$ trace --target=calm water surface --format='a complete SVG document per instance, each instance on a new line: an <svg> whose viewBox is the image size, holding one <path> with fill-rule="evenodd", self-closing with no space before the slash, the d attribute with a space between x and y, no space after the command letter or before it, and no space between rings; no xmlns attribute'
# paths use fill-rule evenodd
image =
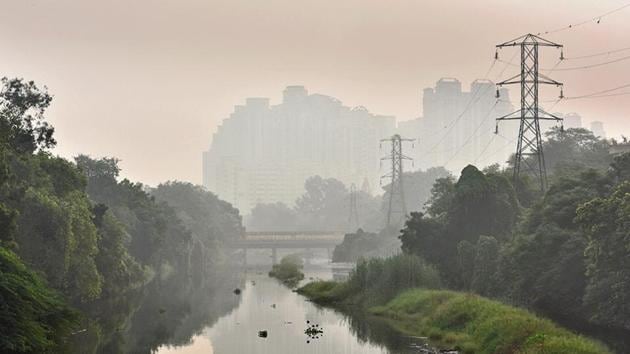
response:
<svg viewBox="0 0 630 354"><path fill-rule="evenodd" d="M161 354L213 353L220 354L244 353L261 354L331 353L344 354L385 354L418 352L409 349L411 339L400 336L384 324L376 324L349 318L335 311L318 307L266 275L265 272L247 271L246 276L246 285L240 296L241 300L238 306L229 314L221 318L213 325L204 329L202 333L193 337L189 345L180 347L164 346L157 351ZM324 328L324 333L319 339L310 339L304 332L307 327L307 320ZM332 270L306 271L306 278L332 279ZM268 338L260 338L257 333L262 330L268 330ZM229 291L224 296L238 296Z"/></svg>

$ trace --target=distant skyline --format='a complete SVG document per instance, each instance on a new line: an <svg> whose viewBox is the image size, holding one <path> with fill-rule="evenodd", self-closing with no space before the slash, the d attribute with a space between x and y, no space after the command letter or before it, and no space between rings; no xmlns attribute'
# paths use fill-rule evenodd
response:
<svg viewBox="0 0 630 354"><path fill-rule="evenodd" d="M279 103L284 86L303 85L311 92L338 97L347 106L364 106L376 114L393 115L400 121L420 116L423 88L432 86L442 77L456 77L466 86L486 73L494 56L494 45L530 32L536 33L578 23L629 3L621 0L528 0L441 1L397 0L300 1L290 0L251 1L241 0L202 1L140 0L128 1L0 0L0 76L21 77L47 86L55 98L47 116L55 128L59 145L53 152L69 158L80 153L120 157L123 176L152 185L174 179L201 183L201 152L207 150L217 125L248 97L270 97L272 105ZM630 47L630 7L599 21L543 37L565 45L564 53L567 58ZM630 135L630 96L615 96L597 99L569 100L556 105L552 111L579 112L585 128L593 121L603 121L608 136ZM577 96L630 83L630 60L586 70L552 72L550 76L565 83L565 96ZM559 69L597 63L630 55L629 51L620 54L562 62ZM560 53L554 49L544 49L542 67L553 67ZM495 80L506 64L496 63L489 78ZM543 100L554 100L557 90L543 91ZM508 61L515 51L502 50L501 58ZM502 77L516 73L517 68L508 66ZM517 87L511 87L513 100L518 98Z"/></svg>

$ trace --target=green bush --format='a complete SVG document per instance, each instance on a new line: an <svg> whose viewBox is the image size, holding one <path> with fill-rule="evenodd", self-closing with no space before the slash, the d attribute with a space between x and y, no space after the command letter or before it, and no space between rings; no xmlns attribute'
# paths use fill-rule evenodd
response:
<svg viewBox="0 0 630 354"><path fill-rule="evenodd" d="M17 255L10 251L0 247L0 352L15 352L38 353L49 351L57 348L70 333L76 323L77 317L76 313L67 306L56 292L47 287L43 280L36 274L27 268Z"/></svg>
<svg viewBox="0 0 630 354"><path fill-rule="evenodd" d="M290 255L282 258L280 264L273 265L272 269L269 273L269 276L276 278L283 282L285 285L293 287L297 285L300 281L304 279L304 275L302 272L303 264L300 258L292 255Z"/></svg>
<svg viewBox="0 0 630 354"><path fill-rule="evenodd" d="M401 254L386 258L374 258L367 260L360 260L346 282L342 283L327 281L321 281L310 283L299 289L300 292L314 301L322 303L342 303L355 305L370 306L383 304L404 290L411 288L439 288L441 284L437 272L433 267L429 266L420 258L414 255Z"/></svg>
<svg viewBox="0 0 630 354"><path fill-rule="evenodd" d="M579 336L559 327L548 320L540 318L524 310L508 306L476 295L449 291L412 289L401 294L383 306L372 308L371 313L393 319L394 326L406 333L428 336L445 346L458 348L464 352L485 353L552 353L556 354L569 353L598 354L609 353L608 349L595 341Z"/></svg>
<svg viewBox="0 0 630 354"><path fill-rule="evenodd" d="M384 303L392 298L403 290L411 288L439 288L441 285L438 273L433 267L426 264L422 259L414 255L401 254L386 258L374 258L367 260L360 260L351 274L347 282L348 291L356 295L358 301L367 305L375 305Z"/></svg>

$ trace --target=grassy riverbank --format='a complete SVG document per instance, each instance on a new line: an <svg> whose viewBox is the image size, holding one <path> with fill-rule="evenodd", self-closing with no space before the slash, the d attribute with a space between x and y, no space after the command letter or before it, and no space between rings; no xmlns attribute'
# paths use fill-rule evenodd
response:
<svg viewBox="0 0 630 354"><path fill-rule="evenodd" d="M507 353L600 354L611 353L603 345L593 340L580 336L560 327L549 320L541 318L525 310L509 306L499 302L468 293L440 290L441 285L436 271L417 256L400 255L388 258L360 261L346 282L322 281L311 282L297 291L314 302L344 310L359 311L381 317L400 332L412 336L427 337L435 344L447 349L457 348L464 353Z"/></svg>
<svg viewBox="0 0 630 354"><path fill-rule="evenodd" d="M427 337L446 348L456 348L465 353L530 353L603 354L609 352L603 345L587 338L579 336L529 312L475 295L442 290L408 289L383 305L364 309L374 315L385 318L394 327L407 335ZM322 281L307 284L298 291L315 302L340 307L357 304L345 283L326 282ZM344 300L347 295L349 300Z"/></svg>

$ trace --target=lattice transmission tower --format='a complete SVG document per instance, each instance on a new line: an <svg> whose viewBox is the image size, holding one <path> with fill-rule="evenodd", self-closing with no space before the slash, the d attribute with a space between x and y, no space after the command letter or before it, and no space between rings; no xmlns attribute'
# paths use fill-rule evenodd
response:
<svg viewBox="0 0 630 354"><path fill-rule="evenodd" d="M352 231L356 230L360 226L359 219L358 211L357 192L356 186L353 182L350 187L350 205L349 224Z"/></svg>
<svg viewBox="0 0 630 354"><path fill-rule="evenodd" d="M547 40L532 34L528 34L496 46L497 52L494 59L498 59L498 50L505 47L520 47L521 60L520 67L520 73L504 81L497 83L498 88L504 85L520 84L521 98L521 105L519 110L497 119L497 126L496 130L498 134L498 122L506 120L519 120L520 122L517 146L515 155L513 175L515 186L518 186L518 181L521 174L526 173L538 180L542 191L546 190L547 179L540 124L540 120L550 120L562 122L562 119L541 109L539 105L539 84L560 86L560 99L564 98L562 88L563 84L548 77L539 72L539 47L553 47L562 49L562 45ZM561 51L560 61L564 59ZM497 99L500 92L497 88Z"/></svg>
<svg viewBox="0 0 630 354"><path fill-rule="evenodd" d="M390 179L388 207L387 218L387 225L392 226L394 225L399 226L403 223L407 213L404 190L403 174L404 160L410 160L413 164L413 159L403 154L403 145L406 141L414 143L415 139L403 139L400 135L396 134L390 138L381 140L381 142L388 142L391 146L391 153L381 158L381 162L384 160L391 160L391 172L382 176L381 179Z"/></svg>

